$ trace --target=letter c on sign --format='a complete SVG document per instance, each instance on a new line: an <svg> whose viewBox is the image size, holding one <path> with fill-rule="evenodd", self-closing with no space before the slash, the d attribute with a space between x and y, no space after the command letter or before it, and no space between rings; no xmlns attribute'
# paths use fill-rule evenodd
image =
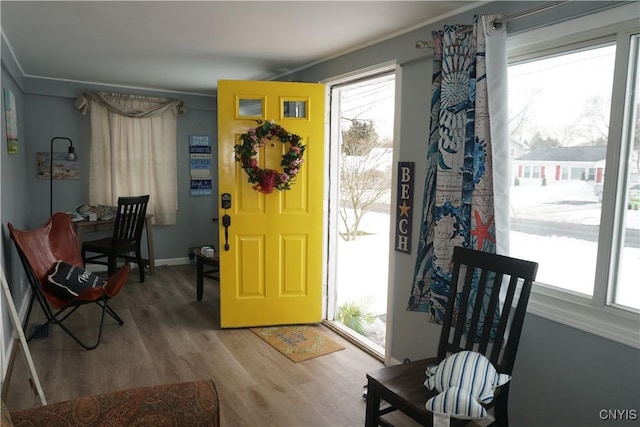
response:
<svg viewBox="0 0 640 427"><path fill-rule="evenodd" d="M403 235L407 234L407 228L408 220L406 219L402 219L398 222L398 226L400 233L402 233Z"/></svg>

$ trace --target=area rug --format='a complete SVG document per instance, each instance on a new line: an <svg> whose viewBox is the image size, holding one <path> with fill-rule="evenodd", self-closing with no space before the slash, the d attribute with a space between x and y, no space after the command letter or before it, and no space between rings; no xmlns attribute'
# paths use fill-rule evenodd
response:
<svg viewBox="0 0 640 427"><path fill-rule="evenodd" d="M325 335L316 328L308 326L284 326L282 327L272 327L250 328L251 331L291 360L297 363L344 349L344 347Z"/></svg>

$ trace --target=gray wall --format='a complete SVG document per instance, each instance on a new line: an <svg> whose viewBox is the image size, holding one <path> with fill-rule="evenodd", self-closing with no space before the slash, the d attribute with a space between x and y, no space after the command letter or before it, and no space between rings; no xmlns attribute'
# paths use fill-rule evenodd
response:
<svg viewBox="0 0 640 427"><path fill-rule="evenodd" d="M6 71L3 63L1 77L1 86L10 90L15 96L18 121L19 150L17 155L11 155L7 154L4 102L4 92L2 96L1 121L0 173L1 181L0 198L2 233L2 238L0 250L2 265L16 306L21 307L22 299L27 286L21 278L23 277L22 268L8 235L7 222L11 222L17 227L25 227L28 211L28 192L26 165L26 159L23 142L26 138L26 132L24 116L24 97L19 87ZM12 325L10 321L3 292L2 297L2 334L4 338L2 350L6 351L12 335ZM4 189L9 187L11 191Z"/></svg>
<svg viewBox="0 0 640 427"><path fill-rule="evenodd" d="M526 320L510 391L510 419L513 426L550 426L579 427L631 424L619 421L602 421L599 416L600 409L635 409L640 416L640 350L533 315L528 314ZM416 161L416 207L413 211L413 224L419 224L426 165L426 151L429 122L432 59L429 49L419 51L414 47L417 40L430 39L431 30L440 29L443 23L470 23L474 13L500 13L508 15L537 6L531 2L496 2L476 10L334 59L284 77L296 81L320 81L394 60L401 66L399 141L399 161ZM406 311L412 280L415 252L411 256L392 251L391 305L389 312L392 316L391 357L398 360L423 358L435 354L441 327L428 323L426 314ZM510 34L574 16L582 15L608 5L598 2L574 2L550 11L508 23ZM418 239L419 227L414 225L414 242Z"/></svg>
<svg viewBox="0 0 640 427"><path fill-rule="evenodd" d="M217 150L216 98L167 93L149 92L76 84L50 82L42 88L39 81L30 86L28 81L24 102L25 125L28 133L24 148L26 156L27 182L29 190L29 208L28 223L30 227L41 224L48 219L50 181L36 179L37 173L35 159L37 151L50 151L50 139L55 136L66 136L72 139L79 159L80 180L54 181L54 210L71 211L79 204L88 202L88 181L90 130L90 117L81 115L74 105L76 97L87 90L105 90L181 99L185 101L189 109L186 115L178 118L177 134L178 188L178 205L177 224L170 226L154 226L155 258L160 261L186 257L190 246L200 246L217 242L217 229L211 220L217 213L217 196L190 196L190 189L188 136L192 134L206 134L212 136L214 157L212 172L214 179L213 195L217 195L216 165ZM54 151L62 151L66 149L65 141L55 141Z"/></svg>
<svg viewBox="0 0 640 427"><path fill-rule="evenodd" d="M604 409L635 409L640 418L640 350L533 315L527 315L511 383L509 414L513 426L546 426L573 427L638 425L638 421L602 421L599 417L599 412Z"/></svg>
<svg viewBox="0 0 640 427"><path fill-rule="evenodd" d="M21 152L16 156L7 156L3 112L2 121L1 186L2 258L19 310L24 290L20 288L22 271L6 230L7 222L25 228L37 226L48 218L49 182L36 180L35 152L49 150L49 141L54 136L67 136L73 139L79 155L81 178L78 182L55 182L56 208L64 210L86 201L88 186L86 180L88 164L89 120L73 108L76 95L88 90L110 90L184 99L191 110L178 121L178 179L179 201L178 224L171 226L154 228L157 259L185 258L189 247L217 242L217 231L210 221L217 211L217 197L190 197L188 189L188 134L210 134L217 141L216 107L214 98L126 90L22 78L2 45L2 87L9 87L17 97ZM527 315L511 390L510 414L513 426L604 426L609 424L598 419L598 411L603 408L640 410L638 399L640 395L640 351L533 315ZM429 38L431 30L441 27L441 22L301 71L283 79L315 82L392 60L402 64L400 135L400 161L416 161L416 200L421 200L425 173L424 156L428 132L431 62L429 52L415 50L416 40ZM426 315L406 311L414 260L413 256L395 253L393 269L393 323L391 356L397 359L414 359L434 354L440 327L426 322ZM603 6L603 2L574 2L569 5L510 23L509 31L513 32L561 19L565 13L580 14ZM537 6L532 2L498 2L482 6L481 13L511 13ZM451 19L447 23L470 22L473 11ZM6 349L9 326L3 309ZM420 209L414 209L414 225L419 223ZM416 240L419 227L414 227Z"/></svg>
<svg viewBox="0 0 640 427"><path fill-rule="evenodd" d="M5 223L11 221L22 226L33 227L44 223L49 215L50 181L37 179L36 152L49 152L51 138L58 136L70 137L73 141L79 160L80 180L56 180L53 185L54 201L54 211L73 210L77 205L88 201L88 181L90 130L90 116L84 116L74 106L75 99L85 91L102 90L183 99L189 108L186 115L178 118L177 135L178 187L178 213L176 226L154 226L155 254L158 260L172 260L188 256L188 248L217 242L217 229L211 220L217 213L217 183L216 177L217 139L216 99L212 97L134 90L27 78L19 88L12 85L22 101L19 116L22 125L20 131L20 152L18 156L8 156L3 151L3 159L8 169L3 170L2 197L28 208L12 217L3 205L2 219ZM214 157L212 172L214 179L213 196L190 196L189 191L189 162L188 137L192 134L206 134L212 136ZM54 151L65 151L67 145L65 141L55 141ZM3 73L2 87L12 84L12 80ZM2 56L3 66L10 59Z"/></svg>
<svg viewBox="0 0 640 427"><path fill-rule="evenodd" d="M56 180L53 185L54 197L54 211L72 211L77 205L88 202L88 180L90 129L90 115L84 116L74 106L76 97L86 91L104 90L183 99L189 109L186 115L179 118L177 127L178 203L177 224L170 226L154 226L155 255L157 264L185 262L190 247L218 244L218 230L212 219L217 216L217 111L216 98L212 97L145 91L27 78L22 77L2 39L2 72L1 87L10 89L16 97L19 126L19 151L17 155L7 155L4 111L2 107L2 144L0 170L3 179L0 184L2 235L2 261L17 310L24 313L26 308L25 293L28 286L15 249L8 235L7 223L11 223L17 228L27 229L39 226L49 218L50 181L37 179L36 152L49 152L51 139L57 135L71 138L79 158L80 180ZM190 189L188 136L192 134L210 134L214 142L213 153L213 196L190 196ZM8 348L11 329L6 309L3 310L4 349ZM53 151L65 151L67 146L66 141L56 141Z"/></svg>

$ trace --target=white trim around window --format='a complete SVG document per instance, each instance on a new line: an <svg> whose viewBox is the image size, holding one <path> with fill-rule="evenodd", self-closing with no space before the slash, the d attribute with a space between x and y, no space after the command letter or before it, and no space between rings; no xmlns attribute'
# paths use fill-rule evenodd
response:
<svg viewBox="0 0 640 427"><path fill-rule="evenodd" d="M527 311L532 314L636 348L640 348L640 312L626 307L622 308L606 303L609 299L601 287L596 287L593 297L580 294L536 282L532 291ZM512 35L508 37L509 58L519 60L534 57L539 52L554 49L560 50L568 44L589 43L595 40L615 40L615 34L634 32L638 32L638 4L633 3L575 19ZM610 271L599 271L595 277L598 282L606 281ZM610 228L613 218L603 218L601 227ZM598 253L599 263L608 254ZM610 197L616 191L609 191Z"/></svg>

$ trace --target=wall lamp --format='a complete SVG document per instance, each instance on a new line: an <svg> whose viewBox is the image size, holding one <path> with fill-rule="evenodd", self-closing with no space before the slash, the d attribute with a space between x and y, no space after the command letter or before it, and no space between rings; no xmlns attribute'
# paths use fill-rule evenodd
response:
<svg viewBox="0 0 640 427"><path fill-rule="evenodd" d="M75 148L73 147L73 143L71 139L66 137L55 137L51 139L50 146L50 208L50 217L53 213L53 158L53 146L55 140L68 140L69 144L67 155L65 156L65 160L72 161L78 160L75 152Z"/></svg>

